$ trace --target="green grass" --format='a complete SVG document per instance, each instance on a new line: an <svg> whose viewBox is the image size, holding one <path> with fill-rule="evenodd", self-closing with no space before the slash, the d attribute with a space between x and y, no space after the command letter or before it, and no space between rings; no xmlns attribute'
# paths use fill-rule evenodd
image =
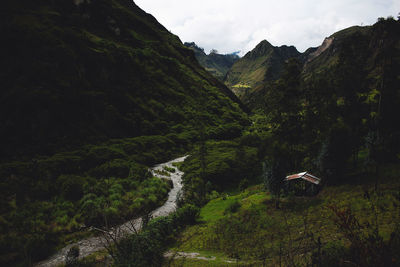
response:
<svg viewBox="0 0 400 267"><path fill-rule="evenodd" d="M230 196L226 197L221 197L210 201L205 207L201 209L200 216L200 220L201 220L207 223L211 223L216 221L224 217L226 211L230 205L239 199L239 196Z"/></svg>
<svg viewBox="0 0 400 267"><path fill-rule="evenodd" d="M280 209L275 209L275 201L270 194L262 190L261 185L251 187L244 191L225 197L220 197L210 201L201 209L199 223L186 229L172 250L188 252L197 252L201 255L215 256L219 259L240 258L243 265L252 263L261 264L255 255L260 254L260 247L264 246L267 252L268 262L272 265L277 263L280 243L287 252L290 242L293 251L298 247L311 248L316 245L310 236L305 237L305 232L312 235L315 240L321 236L322 247L329 247L335 244L345 247L349 245L334 223L334 214L329 207L334 206L341 208L349 207L356 217L361 225L374 224L376 216L379 227L379 233L384 240L388 240L400 218L399 196L400 181L390 182L384 181L379 186L380 190L378 194L373 193L374 185L370 183L359 185L345 185L326 187L315 197L287 197L281 199ZM192 259L180 259L174 266L227 266L225 261L204 261ZM231 213L227 212L228 207L237 200L240 204L240 208L235 212ZM390 165L385 171L389 179L393 181L393 176L398 176ZM294 252L294 258L300 262L304 252ZM365 191L369 191L370 199L365 197ZM362 231L367 234L365 226Z"/></svg>
<svg viewBox="0 0 400 267"><path fill-rule="evenodd" d="M252 87L246 84L239 83L232 86L234 88L250 88Z"/></svg>

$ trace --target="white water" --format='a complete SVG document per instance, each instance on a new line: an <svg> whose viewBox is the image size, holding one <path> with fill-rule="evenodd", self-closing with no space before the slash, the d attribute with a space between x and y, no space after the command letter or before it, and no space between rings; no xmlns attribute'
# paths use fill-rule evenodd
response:
<svg viewBox="0 0 400 267"><path fill-rule="evenodd" d="M169 191L168 200L163 205L152 212L151 214L153 218L168 215L176 210L176 202L178 194L182 187L182 180L183 172L180 171L173 167L172 163L181 162L185 160L186 156L185 157L181 157L165 163L159 164L150 169L154 176L161 178L166 178L171 179L173 183L173 188ZM38 267L50 267L65 263L65 257L70 248L75 245L79 246L80 255L79 258L84 258L96 252L104 249L108 239L103 235L96 237L87 238L65 247L49 258L35 265ZM118 240L140 229L141 225L141 218L139 218L125 223L115 228L105 236L110 236L110 234ZM155 170L163 170L164 166L176 169L175 173L169 173L170 177L161 175L155 172Z"/></svg>

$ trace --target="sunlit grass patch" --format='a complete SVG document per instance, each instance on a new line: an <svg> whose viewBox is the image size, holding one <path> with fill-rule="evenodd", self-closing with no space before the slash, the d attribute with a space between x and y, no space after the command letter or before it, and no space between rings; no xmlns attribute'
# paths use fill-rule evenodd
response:
<svg viewBox="0 0 400 267"><path fill-rule="evenodd" d="M239 83L240 84L236 84L231 87L235 88L251 88L251 86L245 84Z"/></svg>
<svg viewBox="0 0 400 267"><path fill-rule="evenodd" d="M224 196L210 201L206 206L201 209L200 216L200 220L201 220L207 223L211 223L216 221L221 218L224 217L225 212L231 204L232 205L238 198L238 196Z"/></svg>

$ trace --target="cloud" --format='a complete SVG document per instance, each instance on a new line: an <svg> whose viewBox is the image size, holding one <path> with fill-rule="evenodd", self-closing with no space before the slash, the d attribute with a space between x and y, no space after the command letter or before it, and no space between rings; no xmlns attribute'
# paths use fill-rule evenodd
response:
<svg viewBox="0 0 400 267"><path fill-rule="evenodd" d="M216 49L221 53L229 53L240 50L242 55L252 49L261 41L265 39L274 45L294 45L301 51L320 45L325 37L329 36L337 31L353 25L369 25L374 23L378 17L396 16L400 9L400 1L396 0L281 0L204 0L200 1L186 0L134 0L137 5L152 15L169 30L180 37L182 41L195 42L206 50Z"/></svg>

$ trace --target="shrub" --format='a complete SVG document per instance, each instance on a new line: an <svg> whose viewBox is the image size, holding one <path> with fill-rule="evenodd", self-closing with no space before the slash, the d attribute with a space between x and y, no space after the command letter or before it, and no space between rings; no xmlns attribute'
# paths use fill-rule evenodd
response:
<svg viewBox="0 0 400 267"><path fill-rule="evenodd" d="M78 176L72 175L62 175L57 179L57 183L60 187L60 193L67 199L73 201L80 200L83 195L83 190L84 178Z"/></svg>
<svg viewBox="0 0 400 267"><path fill-rule="evenodd" d="M148 223L141 232L134 234L129 237L122 240L114 247L110 248L114 258L116 266L161 266L164 259L163 254L165 250L169 236L175 231L183 228L187 224L194 223L199 213L199 208L192 205L185 205L185 206L177 210L177 212L166 217L161 217L153 220Z"/></svg>
<svg viewBox="0 0 400 267"><path fill-rule="evenodd" d="M189 204L187 204L182 207L183 208L178 209L176 213L175 214L176 218L175 218L177 221L179 226L194 224L195 223L198 216L199 216L200 210L197 206Z"/></svg>
<svg viewBox="0 0 400 267"><path fill-rule="evenodd" d="M79 246L75 245L68 250L65 260L66 267L75 266L77 265L80 252Z"/></svg>
<svg viewBox="0 0 400 267"><path fill-rule="evenodd" d="M168 172L175 173L176 171L176 169L171 167L165 166L162 168Z"/></svg>
<svg viewBox="0 0 400 267"><path fill-rule="evenodd" d="M114 256L116 266L135 266L139 267L144 266L161 266L163 259L163 250L162 243L151 235L146 231L141 232L141 233L133 235L128 238L123 240L119 243L118 248Z"/></svg>
<svg viewBox="0 0 400 267"><path fill-rule="evenodd" d="M239 184L239 189L240 191L244 191L249 185L249 183L248 179L245 178L241 180Z"/></svg>
<svg viewBox="0 0 400 267"><path fill-rule="evenodd" d="M399 260L400 242L399 243L400 237L399 225L397 225L387 242L384 242L383 238L379 233L378 224L374 223L361 224L358 219L350 208L339 208L333 205L329 207L333 212L335 216L334 221L339 230L350 243L350 253L341 255L341 258L345 260L349 260L359 266L397 266L396 262Z"/></svg>
<svg viewBox="0 0 400 267"><path fill-rule="evenodd" d="M230 203L227 208L226 207L225 213L235 213L239 209L241 205L238 200L234 200L236 201Z"/></svg>

